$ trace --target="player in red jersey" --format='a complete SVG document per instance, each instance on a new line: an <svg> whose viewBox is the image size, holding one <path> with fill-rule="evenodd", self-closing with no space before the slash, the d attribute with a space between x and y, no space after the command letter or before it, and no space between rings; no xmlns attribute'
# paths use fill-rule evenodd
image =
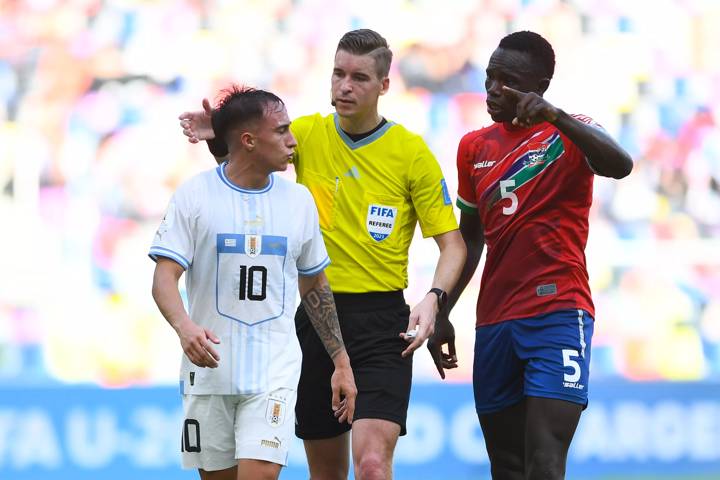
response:
<svg viewBox="0 0 720 480"><path fill-rule="evenodd" d="M476 270L484 245L488 245L477 308L477 322L473 378L476 406L491 464L493 479L563 479L567 452L587 398L587 385L594 312L588 281L584 251L586 244L594 174L616 178L626 177L632 169L632 159L601 127L588 117L569 115L543 98L554 72L555 58L551 45L537 33L522 31L505 36L490 58L486 73L487 109L495 124L464 136L459 145L457 161L459 179L458 206L461 210L460 229L469 251L461 278L447 303L451 309ZM442 354L437 368L452 368L456 362L452 355ZM446 316L439 319L435 330L441 335L452 327ZM440 348L433 341L428 348Z"/></svg>

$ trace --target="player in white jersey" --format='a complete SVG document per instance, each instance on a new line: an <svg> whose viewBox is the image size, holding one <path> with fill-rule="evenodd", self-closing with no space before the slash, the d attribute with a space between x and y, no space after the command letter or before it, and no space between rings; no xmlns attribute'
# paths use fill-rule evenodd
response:
<svg viewBox="0 0 720 480"><path fill-rule="evenodd" d="M183 183L173 197L149 252L156 263L152 294L164 317L177 332L184 352L180 380L185 416L182 438L183 467L199 469L202 480L276 479L285 463L294 428L294 410L302 357L294 325L295 300L297 289L318 333L335 364L333 380L333 404L340 421L352 422L356 387L339 328L334 302L323 270L330 262L324 245L312 196L305 187L271 174L286 168L296 145L283 102L273 94L260 90L232 87L225 94L213 116L213 124L230 146L230 160ZM185 311L177 284L182 273L186 272L189 314Z"/></svg>

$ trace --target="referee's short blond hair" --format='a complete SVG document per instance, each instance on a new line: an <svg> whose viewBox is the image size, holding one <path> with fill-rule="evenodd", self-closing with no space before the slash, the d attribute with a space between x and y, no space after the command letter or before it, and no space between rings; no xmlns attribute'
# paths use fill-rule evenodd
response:
<svg viewBox="0 0 720 480"><path fill-rule="evenodd" d="M388 76L392 60L392 52L389 48L386 39L376 32L369 29L358 29L345 33L338 43L337 51L342 50L349 53L357 55L369 55L375 60L376 72L379 78L382 79Z"/></svg>

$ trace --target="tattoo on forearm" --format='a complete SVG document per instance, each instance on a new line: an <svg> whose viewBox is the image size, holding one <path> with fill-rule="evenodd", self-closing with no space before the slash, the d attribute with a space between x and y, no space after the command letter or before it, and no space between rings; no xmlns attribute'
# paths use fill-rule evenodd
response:
<svg viewBox="0 0 720 480"><path fill-rule="evenodd" d="M328 285L321 285L321 286L310 289L302 299L306 311L318 335L331 358L344 349L344 345L339 325L337 313L332 293Z"/></svg>

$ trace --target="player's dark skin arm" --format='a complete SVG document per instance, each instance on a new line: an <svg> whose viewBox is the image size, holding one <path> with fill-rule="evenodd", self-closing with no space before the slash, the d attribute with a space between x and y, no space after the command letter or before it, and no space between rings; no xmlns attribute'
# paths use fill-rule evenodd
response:
<svg viewBox="0 0 720 480"><path fill-rule="evenodd" d="M606 133L601 130L584 123L558 108L558 115L556 121L552 123L572 141L576 144L585 155L593 171L599 175L619 179L629 175L633 167L633 162L629 154Z"/></svg>
<svg viewBox="0 0 720 480"><path fill-rule="evenodd" d="M457 359L454 344L454 328L449 319L450 312L457 302L476 270L480 260L484 246L484 231L478 215L461 212L459 229L466 247L467 255L460 276L453 289L448 292L448 303L436 316L435 334L428 340L428 346L441 378L445 378L444 369L457 368ZM447 354L441 351L444 343L448 343L449 349Z"/></svg>
<svg viewBox="0 0 720 480"><path fill-rule="evenodd" d="M592 170L599 175L619 179L629 175L633 167L633 161L629 154L606 133L599 129L584 123L551 104L541 96L534 92L525 93L503 85L503 94L512 96L518 101L516 116L512 121L514 125L527 127L546 120L551 123L570 139L585 155Z"/></svg>
<svg viewBox="0 0 720 480"><path fill-rule="evenodd" d="M469 214L461 211L459 226L459 230L466 245L467 253L466 260L456 285L448 294L448 303L444 310L447 316L457 302L460 296L473 276L477 268L484 249L484 230L478 214L477 213Z"/></svg>
<svg viewBox="0 0 720 480"><path fill-rule="evenodd" d="M345 422L352 423L357 390L349 359L342 337L333 295L324 272L312 276L299 276L298 285L303 305L313 326L334 364L335 370L331 378L332 400L332 407L335 412L339 422Z"/></svg>

